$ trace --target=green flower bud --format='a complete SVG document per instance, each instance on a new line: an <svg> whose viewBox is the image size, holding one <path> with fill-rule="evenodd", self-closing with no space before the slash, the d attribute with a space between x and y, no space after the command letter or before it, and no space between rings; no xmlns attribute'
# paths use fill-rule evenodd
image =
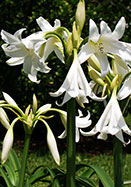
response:
<svg viewBox="0 0 131 187"><path fill-rule="evenodd" d="M90 78L95 82L100 85L103 86L105 85L105 83L101 77L94 69L89 66L88 69Z"/></svg>
<svg viewBox="0 0 131 187"><path fill-rule="evenodd" d="M113 79L111 83L110 88L112 90L114 90L115 86L116 87L118 79L118 73Z"/></svg>
<svg viewBox="0 0 131 187"><path fill-rule="evenodd" d="M81 31L82 31L85 21L85 4L84 0L80 0L77 6L76 15L75 16L77 25L79 26L80 30Z"/></svg>

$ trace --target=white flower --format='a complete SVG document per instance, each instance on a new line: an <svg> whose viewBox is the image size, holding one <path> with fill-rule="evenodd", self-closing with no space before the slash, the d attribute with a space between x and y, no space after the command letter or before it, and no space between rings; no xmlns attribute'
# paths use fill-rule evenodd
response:
<svg viewBox="0 0 131 187"><path fill-rule="evenodd" d="M23 64L24 72L27 73L29 78L34 82L40 82L38 81L37 80L37 71L48 73L50 69L42 60L34 51L34 46L36 43L36 42L40 41L41 37L41 34L39 33L35 33L23 39L21 38L22 32L26 29L21 29L16 32L13 35L3 30L1 32L2 39L7 43L5 44L3 44L2 47L4 51L7 56L12 57L6 62L11 66L13 66ZM43 39L44 42L47 41Z"/></svg>
<svg viewBox="0 0 131 187"><path fill-rule="evenodd" d="M48 56L54 51L58 58L64 63L63 54L63 49L62 45L60 41L54 37L51 37L47 39L46 43L43 41L42 43L41 41L36 44L35 46L35 50L37 54L41 56L43 61L45 62ZM43 35L43 37L50 32L57 31L55 30L61 26L60 20L56 19L54 22L54 27L51 26L49 22L42 17L38 17L40 18L36 19L37 22L42 31L39 32Z"/></svg>
<svg viewBox="0 0 131 187"><path fill-rule="evenodd" d="M75 137L75 141L78 142L79 142L80 136L80 129L89 127L91 124L92 123L90 119L90 114L88 110L88 115L84 117L83 116L81 111L79 110L78 109L79 115L80 116L76 116L75 119L75 134L76 132ZM67 112L63 111L60 113L60 116L63 124L65 128L64 132L58 137L60 138L65 138L67 134Z"/></svg>
<svg viewBox="0 0 131 187"><path fill-rule="evenodd" d="M90 19L89 28L89 40L82 48L78 55L81 63L85 61L91 56L94 54L98 59L100 63L101 67L101 75L104 76L110 71L110 67L107 56L108 53L116 55L123 59L125 61L131 61L131 55L125 44L125 43L119 41L119 40L122 36L125 30L125 25L126 25L124 17L122 17L117 24L113 32L111 30L107 24L103 21L101 21L100 25L100 29L101 33L100 35L97 27L95 23L92 19Z"/></svg>
<svg viewBox="0 0 131 187"><path fill-rule="evenodd" d="M78 58L76 54L75 54L73 62L62 85L55 93L50 93L51 96L56 97L60 96L61 95L65 92L65 95L63 101L60 105L62 105L72 98L76 98L77 102L81 105L83 105L83 103L88 103L88 99L86 97L88 96L95 100L99 100L99 101L104 99L106 98L100 98L96 96L95 95L92 91L86 78L82 68L78 60Z"/></svg>
<svg viewBox="0 0 131 187"><path fill-rule="evenodd" d="M99 139L103 139L105 140L107 139L107 135L110 134L116 136L123 144L127 144L124 140L123 136L123 132L129 135L131 135L131 131L128 127L125 121L121 110L115 94L113 93L111 98L104 111L94 128L92 130L88 132L83 132L81 129L80 131L82 135L86 136L90 136L94 135L98 133L101 133L98 136Z"/></svg>
<svg viewBox="0 0 131 187"><path fill-rule="evenodd" d="M124 99L130 95L131 95L131 74L124 82L117 95L117 97L119 100L123 100Z"/></svg>

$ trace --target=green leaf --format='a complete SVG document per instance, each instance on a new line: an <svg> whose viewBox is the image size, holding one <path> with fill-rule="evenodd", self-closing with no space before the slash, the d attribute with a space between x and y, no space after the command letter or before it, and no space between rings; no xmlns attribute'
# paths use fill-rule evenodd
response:
<svg viewBox="0 0 131 187"><path fill-rule="evenodd" d="M88 167L94 170L95 172L98 176L101 181L101 183L102 183L104 187L114 187L113 181L112 180L108 174L107 176L107 173L101 168L97 166L89 164L87 164L89 165L83 164L82 163L81 168L82 166L83 165L83 167Z"/></svg>
<svg viewBox="0 0 131 187"><path fill-rule="evenodd" d="M1 165L0 167L0 171L1 175L3 178L7 186L8 187L13 187L13 185L11 183L10 179L8 177L6 172L5 171L2 167Z"/></svg>

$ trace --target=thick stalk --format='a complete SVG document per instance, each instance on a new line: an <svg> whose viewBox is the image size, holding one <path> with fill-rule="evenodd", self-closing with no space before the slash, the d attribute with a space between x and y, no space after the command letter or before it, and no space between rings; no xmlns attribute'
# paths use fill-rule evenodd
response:
<svg viewBox="0 0 131 187"><path fill-rule="evenodd" d="M66 182L66 187L75 187L75 164L76 150L75 133L75 111L76 113L75 106L75 99L71 99L67 104L67 165Z"/></svg>
<svg viewBox="0 0 131 187"><path fill-rule="evenodd" d="M114 160L114 186L117 187L123 187L123 145L121 141L114 136L114 146L113 150Z"/></svg>
<svg viewBox="0 0 131 187"><path fill-rule="evenodd" d="M30 142L31 134L25 133L25 138L24 147L22 160L21 165L20 175L19 180L19 187L24 187L24 180L26 167L27 161L28 151Z"/></svg>

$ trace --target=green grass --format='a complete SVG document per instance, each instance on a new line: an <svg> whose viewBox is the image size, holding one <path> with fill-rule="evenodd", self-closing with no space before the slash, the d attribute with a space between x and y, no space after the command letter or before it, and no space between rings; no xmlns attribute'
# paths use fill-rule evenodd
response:
<svg viewBox="0 0 131 187"><path fill-rule="evenodd" d="M57 166L52 158L51 154L46 150L42 149L38 149L37 152L29 152L28 160L27 165L27 169L30 171L34 169L36 167L42 164L47 166L51 168L60 168L65 170L66 166L65 162L66 160L66 155L65 153L61 154L61 163L60 167ZM94 155L92 156L85 153L82 154L78 153L80 154L76 154L76 163L78 164L82 163L87 164L93 164L99 166L107 172L111 177L113 180L113 159L112 155L101 154L99 155ZM124 181L126 181L131 180L131 154L124 154L123 158L124 168ZM48 185L41 182L35 183L37 184L32 185L32 187L47 187ZM94 175L93 178L92 178L95 183L98 183L98 179L96 175ZM21 151L16 150L20 158L21 156ZM131 183L130 185L126 185L126 187L131 187ZM80 172L82 172L81 170ZM84 169L83 170L84 172Z"/></svg>

